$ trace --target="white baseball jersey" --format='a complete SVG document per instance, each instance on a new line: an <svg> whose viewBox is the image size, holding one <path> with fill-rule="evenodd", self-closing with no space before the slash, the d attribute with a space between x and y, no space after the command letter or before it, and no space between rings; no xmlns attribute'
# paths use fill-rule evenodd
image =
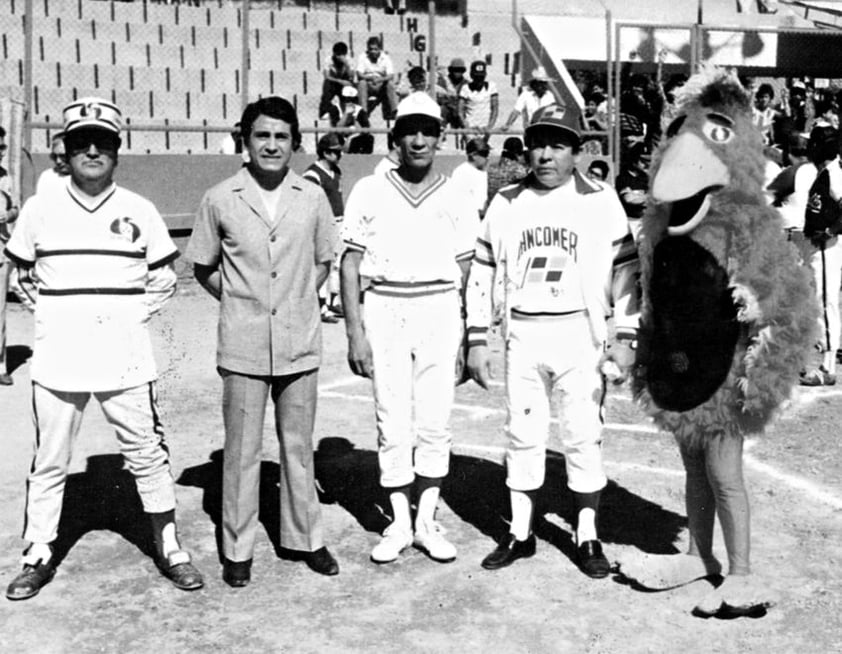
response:
<svg viewBox="0 0 842 654"><path fill-rule="evenodd" d="M373 289L389 287L395 294L417 294L429 291L457 288L461 275L458 262L472 258L479 222L468 195L443 175L438 175L435 181L419 195L415 197L395 169L385 173L364 177L353 187L346 204L343 231L343 238L346 248L363 253L359 274L371 281Z"/></svg>
<svg viewBox="0 0 842 654"><path fill-rule="evenodd" d="M531 118L538 109L554 104L556 101L553 95L550 91L546 91L540 98L531 88L527 88L520 94L516 100L513 110L519 113L523 119L523 123L524 127L528 126Z"/></svg>
<svg viewBox="0 0 842 654"><path fill-rule="evenodd" d="M53 390L94 392L129 388L154 380L156 373L147 323L154 301L147 294L151 271L159 269L178 257L178 251L170 238L164 221L152 203L135 193L114 185L94 199L82 194L70 183L60 191L31 197L22 209L17 227L5 251L20 265L33 266L38 282L32 374L32 380Z"/></svg>
<svg viewBox="0 0 842 654"><path fill-rule="evenodd" d="M451 180L468 193L473 201L475 210L480 214L485 209L488 193L488 173L484 170L479 170L469 162L465 161L455 168L451 175Z"/></svg>
<svg viewBox="0 0 842 654"><path fill-rule="evenodd" d="M504 188L493 199L486 213L482 233L478 239L467 292L469 340L473 343L484 343L487 329L496 318L514 317L528 319L587 312L595 342L603 342L607 336L606 317L613 313L618 331L637 329L636 273L638 269L637 253L625 214L615 192L607 185L587 179L576 171L566 184L551 190L535 188L528 177L524 182Z"/></svg>

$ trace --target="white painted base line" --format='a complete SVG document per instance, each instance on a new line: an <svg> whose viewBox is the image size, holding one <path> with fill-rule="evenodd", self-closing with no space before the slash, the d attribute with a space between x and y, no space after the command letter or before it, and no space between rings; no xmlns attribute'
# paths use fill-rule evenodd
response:
<svg viewBox="0 0 842 654"><path fill-rule="evenodd" d="M761 462L748 453L755 445L757 439L746 439L744 450L744 462L746 466L785 484L817 501L836 509L842 509L842 498L814 483L801 477L784 472L766 463ZM499 463L504 462L505 452L504 447L454 443L451 450L457 454L475 454ZM320 395L353 401L372 401L372 397L368 395L338 392L331 389L348 385L360 379L356 377L344 377L319 386ZM605 461L606 467L621 470L633 470L650 472L667 476L684 477L684 470L643 465L634 463ZM800 393L794 398L793 411L798 412L820 397L834 397L842 394L842 390L823 390L818 392ZM603 425L606 430L669 436L668 432L662 431L651 425L642 425L607 423ZM503 414L504 410L456 403L453 408L458 411L466 412L474 418L486 417ZM553 424L558 424L558 419L552 419Z"/></svg>

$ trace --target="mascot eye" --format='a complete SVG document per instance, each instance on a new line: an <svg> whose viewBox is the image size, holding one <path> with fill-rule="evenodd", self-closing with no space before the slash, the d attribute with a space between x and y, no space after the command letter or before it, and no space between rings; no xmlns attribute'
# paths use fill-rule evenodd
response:
<svg viewBox="0 0 842 654"><path fill-rule="evenodd" d="M729 142L734 136L734 130L729 126L725 125L718 121L711 120L707 120L702 127L702 131L707 138L717 144L724 144Z"/></svg>

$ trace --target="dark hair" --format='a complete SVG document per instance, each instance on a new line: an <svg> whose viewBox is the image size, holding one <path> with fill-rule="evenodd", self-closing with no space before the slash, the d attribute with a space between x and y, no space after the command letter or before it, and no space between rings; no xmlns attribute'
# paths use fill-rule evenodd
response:
<svg viewBox="0 0 842 654"><path fill-rule="evenodd" d="M769 95L773 99L775 95L773 88L770 83L764 83L759 86L757 91L755 95L756 98L762 95Z"/></svg>
<svg viewBox="0 0 842 654"><path fill-rule="evenodd" d="M240 120L242 137L245 143L249 139L254 123L260 115L265 115L271 118L284 121L290 125L293 144L293 149L298 149L301 142L301 135L299 129L299 123L296 111L292 104L285 99L277 96L269 96L250 103L246 107Z"/></svg>
<svg viewBox="0 0 842 654"><path fill-rule="evenodd" d="M609 166L607 162L603 160L599 159L595 159L588 165L588 170L593 169L597 169L601 171L604 178L607 178L609 171Z"/></svg>
<svg viewBox="0 0 842 654"><path fill-rule="evenodd" d="M340 41L333 45L332 52L334 56L338 56L347 55L349 50L348 49L348 45L345 43Z"/></svg>
<svg viewBox="0 0 842 654"><path fill-rule="evenodd" d="M810 134L807 150L810 161L816 164L834 159L839 153L839 134L838 130L830 126L818 126L813 128Z"/></svg>
<svg viewBox="0 0 842 654"><path fill-rule="evenodd" d="M505 139L501 153L501 156L508 156L508 158L516 159L522 156L524 151L523 143L519 137L509 137Z"/></svg>
<svg viewBox="0 0 842 654"><path fill-rule="evenodd" d="M426 72L421 66L415 66L409 70L407 74L407 77L410 83L421 82L426 76Z"/></svg>
<svg viewBox="0 0 842 654"><path fill-rule="evenodd" d="M598 105L605 101L605 96L598 92L592 92L586 99L587 102L593 101L594 103Z"/></svg>
<svg viewBox="0 0 842 654"><path fill-rule="evenodd" d="M366 45L368 49L371 45L376 45L380 48L382 48L382 44L380 38L376 36L372 36L367 39Z"/></svg>

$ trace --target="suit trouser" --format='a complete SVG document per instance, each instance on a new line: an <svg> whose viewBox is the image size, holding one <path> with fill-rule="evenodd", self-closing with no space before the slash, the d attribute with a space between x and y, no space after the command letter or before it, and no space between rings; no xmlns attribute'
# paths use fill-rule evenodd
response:
<svg viewBox="0 0 842 654"><path fill-rule="evenodd" d="M34 457L27 483L26 516L23 537L30 542L47 543L54 541L57 535L66 480L74 443L81 424L82 414L92 394L97 399L109 423L115 428L121 451L135 480L144 509L148 513L166 512L175 508L174 484L162 425L158 417L155 384L150 382L136 387L108 392L67 392L52 390L33 382L33 405L36 436Z"/></svg>
<svg viewBox="0 0 842 654"><path fill-rule="evenodd" d="M506 352L506 387L508 416L506 429L509 440L506 456L508 487L514 490L529 491L539 489L544 483L546 446L549 433L552 399L555 392L559 392L559 416L565 459L568 487L579 494L600 491L607 483L602 457L602 401L604 394L604 383L598 368L602 348L594 344L587 313L581 312L572 316L542 320L510 320Z"/></svg>
<svg viewBox="0 0 842 654"><path fill-rule="evenodd" d="M9 279L12 263L0 252L0 374L7 372L6 351L6 321L7 297L9 286ZM5 246L0 240L0 251Z"/></svg>
<svg viewBox="0 0 842 654"><path fill-rule="evenodd" d="M223 416L225 427L222 520L223 554L232 562L252 559L258 526L260 477L264 420L268 396L273 400L276 432L280 445L280 543L285 549L313 552L323 546L321 510L315 484L313 439L317 395L318 369L285 376L251 376L220 369L223 382Z"/></svg>

